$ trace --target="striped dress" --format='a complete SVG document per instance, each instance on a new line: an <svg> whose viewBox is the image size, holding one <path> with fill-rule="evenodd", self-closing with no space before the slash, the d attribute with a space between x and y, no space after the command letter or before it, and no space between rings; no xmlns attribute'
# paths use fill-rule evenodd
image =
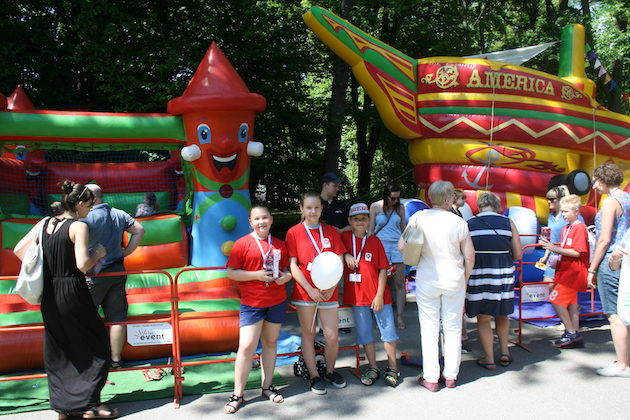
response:
<svg viewBox="0 0 630 420"><path fill-rule="evenodd" d="M514 264L511 249L512 230L509 218L493 212L483 212L468 220L469 228L475 250L475 264L468 282L465 305L467 317L473 317L480 314L494 317L511 314L514 309Z"/></svg>

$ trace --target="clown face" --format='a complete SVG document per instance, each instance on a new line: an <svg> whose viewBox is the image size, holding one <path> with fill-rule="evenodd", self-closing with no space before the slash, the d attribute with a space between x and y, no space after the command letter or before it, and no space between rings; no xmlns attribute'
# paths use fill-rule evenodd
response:
<svg viewBox="0 0 630 420"><path fill-rule="evenodd" d="M245 172L249 166L248 145L251 141L254 118L254 113L246 111L205 111L184 115L184 122L187 142L187 146L195 145L199 147L198 158L191 160L194 166L207 178L224 184L232 182L240 178Z"/></svg>

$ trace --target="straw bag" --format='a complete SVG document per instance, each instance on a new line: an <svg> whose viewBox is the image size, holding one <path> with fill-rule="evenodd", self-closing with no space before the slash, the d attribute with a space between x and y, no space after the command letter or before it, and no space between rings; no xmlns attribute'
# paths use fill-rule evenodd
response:
<svg viewBox="0 0 630 420"><path fill-rule="evenodd" d="M407 265L412 266L416 266L420 259L424 242L424 233L420 224L421 210L412 216L402 235L402 238L404 242L403 255L403 262Z"/></svg>
<svg viewBox="0 0 630 420"><path fill-rule="evenodd" d="M43 230L48 219L47 217L41 224L36 238L27 249L23 258L21 268L16 285L16 292L25 300L29 303L35 305L41 303L44 283L43 256L43 251L41 242Z"/></svg>

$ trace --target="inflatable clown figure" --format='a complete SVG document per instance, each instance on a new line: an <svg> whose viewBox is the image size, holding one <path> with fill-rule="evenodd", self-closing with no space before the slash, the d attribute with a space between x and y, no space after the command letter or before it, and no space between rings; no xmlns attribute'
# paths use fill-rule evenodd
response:
<svg viewBox="0 0 630 420"><path fill-rule="evenodd" d="M244 82L216 44L212 44L181 97L170 100L167 109L170 114L182 115L187 145L181 149L181 157L192 164L192 183L193 195L191 264L198 267L213 267L224 266L234 241L249 232L248 213L250 207L249 186L250 156L261 156L263 149L263 144L252 141L255 113L263 111L267 104L262 96L250 92Z"/></svg>

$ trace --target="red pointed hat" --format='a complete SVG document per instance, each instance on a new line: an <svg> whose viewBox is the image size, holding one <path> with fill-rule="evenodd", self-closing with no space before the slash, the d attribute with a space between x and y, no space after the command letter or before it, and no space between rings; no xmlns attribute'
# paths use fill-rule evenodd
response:
<svg viewBox="0 0 630 420"><path fill-rule="evenodd" d="M7 109L16 111L35 110L35 108L22 86L19 84L11 95L7 100Z"/></svg>
<svg viewBox="0 0 630 420"><path fill-rule="evenodd" d="M258 112L263 111L266 107L266 99L259 94L251 93L242 79L214 41L213 41L190 81L182 96L170 100L167 105L167 112L176 115L205 110L244 110Z"/></svg>

